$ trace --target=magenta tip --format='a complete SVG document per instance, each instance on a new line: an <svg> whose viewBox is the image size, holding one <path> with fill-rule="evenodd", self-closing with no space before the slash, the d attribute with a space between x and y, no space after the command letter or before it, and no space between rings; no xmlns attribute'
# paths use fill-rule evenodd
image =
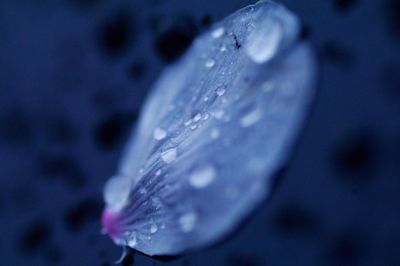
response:
<svg viewBox="0 0 400 266"><path fill-rule="evenodd" d="M102 226L106 233L112 238L113 238L117 235L118 231L117 224L118 226L118 222L117 220L118 216L117 213L112 211L113 210L106 209L103 213L101 218Z"/></svg>

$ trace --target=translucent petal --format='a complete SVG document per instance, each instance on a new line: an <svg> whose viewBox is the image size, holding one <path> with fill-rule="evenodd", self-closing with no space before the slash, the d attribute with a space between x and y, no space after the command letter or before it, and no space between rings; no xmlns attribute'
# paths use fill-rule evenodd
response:
<svg viewBox="0 0 400 266"><path fill-rule="evenodd" d="M115 182L110 181L105 191L106 207L106 229L117 245L127 245L150 255L172 255L212 243L220 239L233 230L268 195L274 175L284 164L307 114L314 92L313 85L315 70L314 59L307 45L298 40L299 24L295 16L281 5L267 1L263 1L240 10L213 26L211 30L198 37L184 57L164 71L152 90L142 112L139 123L126 148ZM119 195L118 188L125 184Z"/></svg>

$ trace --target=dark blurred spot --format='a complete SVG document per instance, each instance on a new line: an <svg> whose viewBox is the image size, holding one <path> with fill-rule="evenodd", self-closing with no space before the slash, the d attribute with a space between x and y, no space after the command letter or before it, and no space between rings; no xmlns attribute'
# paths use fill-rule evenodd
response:
<svg viewBox="0 0 400 266"><path fill-rule="evenodd" d="M389 99L394 100L392 99L398 100L400 96L400 65L392 64L390 64L385 66L381 74L381 80L386 92Z"/></svg>
<svg viewBox="0 0 400 266"><path fill-rule="evenodd" d="M352 232L348 232L337 235L331 242L328 247L324 256L325 265L339 265L344 266L364 265L361 262L363 255L364 257L365 242L362 241L359 236Z"/></svg>
<svg viewBox="0 0 400 266"><path fill-rule="evenodd" d="M193 20L188 17L184 17L184 18L177 20L170 25L163 29L162 28L160 32L155 40L154 45L156 51L161 58L162 59L167 62L171 62L175 60L185 52L192 42L197 33L197 28Z"/></svg>
<svg viewBox="0 0 400 266"><path fill-rule="evenodd" d="M365 177L370 176L375 169L377 162L377 158L379 157L378 152L375 136L367 130L364 130L359 133L349 136L343 140L335 146L334 157L334 166L342 173L352 175L356 178L352 181L365 181Z"/></svg>
<svg viewBox="0 0 400 266"><path fill-rule="evenodd" d="M132 18L124 12L118 12L101 26L98 33L98 39L101 50L106 54L110 56L116 56L121 54L127 51L131 44L134 34L134 28Z"/></svg>
<svg viewBox="0 0 400 266"><path fill-rule="evenodd" d="M27 144L33 140L33 134L28 115L22 110L18 108L11 110L1 114L0 123L1 123L0 128L0 137L1 141L10 144Z"/></svg>
<svg viewBox="0 0 400 266"><path fill-rule="evenodd" d="M300 39L304 40L309 38L310 36L310 31L311 33L310 27L304 24L302 24L301 27L300 35Z"/></svg>
<svg viewBox="0 0 400 266"><path fill-rule="evenodd" d="M262 265L256 257L248 255L242 254L240 254L237 252L229 254L226 258L226 265L233 266L253 266Z"/></svg>
<svg viewBox="0 0 400 266"><path fill-rule="evenodd" d="M53 180L60 179L72 187L77 188L84 186L86 182L84 173L79 164L77 160L73 157L69 155L63 154L65 155L44 155L39 158L39 168L40 172L43 176Z"/></svg>
<svg viewBox="0 0 400 266"><path fill-rule="evenodd" d="M53 245L52 245L48 247L45 252L45 257L47 261L53 265L61 261L62 258L62 254L61 249Z"/></svg>
<svg viewBox="0 0 400 266"><path fill-rule="evenodd" d="M136 120L136 114L132 113L133 114L125 113L114 113L98 124L95 129L94 134L95 140L97 145L102 149L106 149L106 150L114 148L129 132L133 122Z"/></svg>
<svg viewBox="0 0 400 266"><path fill-rule="evenodd" d="M134 258L133 254L127 254L124 258L121 263L121 266L132 266L134 263Z"/></svg>
<svg viewBox="0 0 400 266"><path fill-rule="evenodd" d="M150 31L154 34L157 34L161 32L164 24L166 23L162 21L165 19L162 16L158 15L152 15L154 16L150 16L148 20L148 23Z"/></svg>
<svg viewBox="0 0 400 266"><path fill-rule="evenodd" d="M106 89L102 89L95 92L92 99L95 106L97 108L100 110L109 112L109 110L113 108L112 107L116 106L122 101L125 94L124 89L118 88L110 88Z"/></svg>
<svg viewBox="0 0 400 266"><path fill-rule="evenodd" d="M78 136L78 132L66 118L59 116L54 116L51 114L49 114L50 116L43 118L46 140L62 143L69 143L76 140Z"/></svg>
<svg viewBox="0 0 400 266"><path fill-rule="evenodd" d="M202 17L201 20L201 25L206 28L209 28L211 25L213 21L212 22L212 17L210 15L206 15Z"/></svg>
<svg viewBox="0 0 400 266"><path fill-rule="evenodd" d="M356 0L334 0L335 7L339 10L347 10L353 7L354 7L354 6L356 2Z"/></svg>
<svg viewBox="0 0 400 266"><path fill-rule="evenodd" d="M344 68L351 68L355 66L355 59L353 53L340 45L336 43L331 41L332 42L326 42L322 47L320 50L321 56L327 61L339 67Z"/></svg>
<svg viewBox="0 0 400 266"><path fill-rule="evenodd" d="M400 35L400 1L398 0L386 0L385 5L386 3L386 13L383 17L387 18L388 24L389 27L391 31L399 37Z"/></svg>
<svg viewBox="0 0 400 266"><path fill-rule="evenodd" d="M87 223L94 220L98 220L101 214L102 208L102 203L101 198L97 198L93 197L94 198L88 198L81 201L69 208L66 212L64 216L64 221L67 228L68 229L73 232L77 232L81 230L85 225Z"/></svg>
<svg viewBox="0 0 400 266"><path fill-rule="evenodd" d="M143 62L139 61L134 61L129 67L129 77L136 81L142 79L145 73L146 69L145 65Z"/></svg>
<svg viewBox="0 0 400 266"><path fill-rule="evenodd" d="M19 241L19 246L22 252L31 254L42 248L47 244L51 237L52 231L50 226L47 222L41 221L36 221L29 226L21 235Z"/></svg>
<svg viewBox="0 0 400 266"><path fill-rule="evenodd" d="M305 208L298 205L288 204L276 212L273 222L273 226L278 232L287 236L294 237L294 236L309 237L316 236L321 229L321 225L318 216L310 210Z"/></svg>
<svg viewBox="0 0 400 266"><path fill-rule="evenodd" d="M36 196L35 192L34 187L26 185L22 185L17 187L11 191L11 197L12 199L15 203L15 211L19 212L23 210L24 211L28 211L34 209L34 206L38 204L38 199Z"/></svg>

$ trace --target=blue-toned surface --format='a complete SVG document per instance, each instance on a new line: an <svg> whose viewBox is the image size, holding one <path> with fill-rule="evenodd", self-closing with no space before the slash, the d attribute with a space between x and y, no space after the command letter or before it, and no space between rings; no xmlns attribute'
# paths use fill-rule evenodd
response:
<svg viewBox="0 0 400 266"><path fill-rule="evenodd" d="M0 222L2 230L0 241L0 265L110 265L121 255L121 249L101 233L100 217L103 206L102 192L105 182L115 172L131 128L150 89L164 67L177 60L194 37L204 32L210 24L255 1L239 0L200 1L190 0L65 0L55 1L1 0L0 5ZM291 160L267 202L242 225L237 233L217 245L170 260L157 260L138 253L134 254L135 266L157 265L199 266L212 264L226 266L360 265L365 266L399 265L400 214L398 210L399 195L400 135L399 113L400 93L400 61L399 6L396 0L357 1L353 0L281 0L283 4L295 13L303 23L300 35L311 43L318 55L320 76L318 90L311 114ZM128 258L122 265L133 265Z"/></svg>
<svg viewBox="0 0 400 266"><path fill-rule="evenodd" d="M293 14L282 6L269 1L262 1L257 4L244 8L225 19L197 38L182 59L167 68L155 84L141 113L138 125L128 146L117 176L110 180L105 190L105 198L107 203L105 228L116 243L129 246L150 255L174 255L187 250L212 244L237 227L269 193L274 176L283 166L308 112L314 90L315 67L313 55L308 47L299 40L299 23Z"/></svg>

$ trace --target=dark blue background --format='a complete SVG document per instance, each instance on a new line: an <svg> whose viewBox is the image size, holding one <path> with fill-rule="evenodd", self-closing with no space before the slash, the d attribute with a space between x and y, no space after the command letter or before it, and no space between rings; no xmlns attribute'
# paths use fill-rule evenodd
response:
<svg viewBox="0 0 400 266"><path fill-rule="evenodd" d="M99 216L102 208L102 186L114 172L129 131L152 84L164 66L177 59L195 36L207 29L211 23L254 1L240 0L132 0L128 1L86 0L0 0L0 265L111 265L122 251L100 232ZM314 108L290 163L282 173L272 196L233 237L211 248L167 261L156 260L137 254L126 259L124 265L157 265L231 265L235 266L354 265L400 266L400 30L400 2L392 0L284 0L284 4L297 14L304 23L303 37L312 43L320 62L320 81Z"/></svg>

